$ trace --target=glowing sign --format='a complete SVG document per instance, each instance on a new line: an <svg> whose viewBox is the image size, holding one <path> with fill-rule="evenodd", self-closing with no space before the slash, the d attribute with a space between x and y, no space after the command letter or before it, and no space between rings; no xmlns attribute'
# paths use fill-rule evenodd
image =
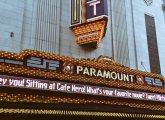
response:
<svg viewBox="0 0 165 120"><path fill-rule="evenodd" d="M131 75L117 72L104 70L99 69L91 68L80 66L76 66L76 74L80 74L89 76L94 77L98 77L108 79L117 80L127 82L134 82L134 75Z"/></svg>
<svg viewBox="0 0 165 120"><path fill-rule="evenodd" d="M96 9L98 4L100 4L100 1L98 0L88 0L87 2L87 6L90 6L89 7L87 7L87 12L89 8L90 7L92 6L93 8L93 15L96 16L97 14L97 9Z"/></svg>
<svg viewBox="0 0 165 120"><path fill-rule="evenodd" d="M111 88L94 86L78 84L69 83L63 82L51 81L38 79L34 79L21 77L16 77L10 76L0 75L0 87L4 86L5 87L21 88L25 89L29 89L44 90L61 92L72 93L84 94L93 95L105 96L110 97L127 98L134 99L147 100L156 101L165 102L165 95L161 94L144 92L138 91L127 90L121 89Z"/></svg>

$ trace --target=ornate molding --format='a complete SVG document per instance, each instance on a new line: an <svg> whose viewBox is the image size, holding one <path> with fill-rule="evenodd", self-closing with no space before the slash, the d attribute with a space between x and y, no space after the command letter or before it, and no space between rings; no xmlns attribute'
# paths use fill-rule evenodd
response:
<svg viewBox="0 0 165 120"><path fill-rule="evenodd" d="M76 38L77 45L78 44L83 46L84 45L85 45L95 48L96 48L100 45L99 44L104 36L106 31L107 22L107 18L105 16L104 18L96 20L97 21L93 21L85 23L79 25L73 26L70 28L74 31Z"/></svg>

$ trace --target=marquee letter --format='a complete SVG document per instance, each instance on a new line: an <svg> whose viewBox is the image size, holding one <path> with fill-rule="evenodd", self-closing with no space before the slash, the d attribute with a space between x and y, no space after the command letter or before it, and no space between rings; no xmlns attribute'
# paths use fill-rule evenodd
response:
<svg viewBox="0 0 165 120"><path fill-rule="evenodd" d="M83 67L81 66L77 66L77 74L80 74L81 71L83 71Z"/></svg>

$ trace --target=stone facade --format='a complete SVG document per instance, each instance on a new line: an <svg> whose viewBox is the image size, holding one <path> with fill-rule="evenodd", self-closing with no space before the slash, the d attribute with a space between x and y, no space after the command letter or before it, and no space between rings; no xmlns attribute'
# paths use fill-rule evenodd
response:
<svg viewBox="0 0 165 120"><path fill-rule="evenodd" d="M75 36L73 32L70 28L70 0L0 0L0 50L9 51L18 53L25 49L32 49L52 53L74 57L79 58L96 58L101 55L113 57L115 61L134 69L137 69L150 72L150 67L148 51L146 31L145 20L144 14L152 15L155 19L155 22L157 38L159 54L161 69L162 74L165 75L165 54L163 53L165 50L165 42L164 38L165 30L165 13L162 9L163 0L153 0L153 2L149 7L145 4L144 0L108 0L108 22L105 36L102 41L98 49L84 48L80 46L76 43ZM11 32L13 32L15 36L11 37ZM143 63L143 66L140 64Z"/></svg>

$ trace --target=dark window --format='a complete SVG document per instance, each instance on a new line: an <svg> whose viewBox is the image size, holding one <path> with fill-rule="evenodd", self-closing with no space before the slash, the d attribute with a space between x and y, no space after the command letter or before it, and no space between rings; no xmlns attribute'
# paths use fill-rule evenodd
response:
<svg viewBox="0 0 165 120"><path fill-rule="evenodd" d="M160 65L159 59L159 55L157 41L156 33L155 22L154 17L150 16L145 14L146 30L147 34L147 38L148 46L149 56L150 64L151 72L159 74L161 74Z"/></svg>

